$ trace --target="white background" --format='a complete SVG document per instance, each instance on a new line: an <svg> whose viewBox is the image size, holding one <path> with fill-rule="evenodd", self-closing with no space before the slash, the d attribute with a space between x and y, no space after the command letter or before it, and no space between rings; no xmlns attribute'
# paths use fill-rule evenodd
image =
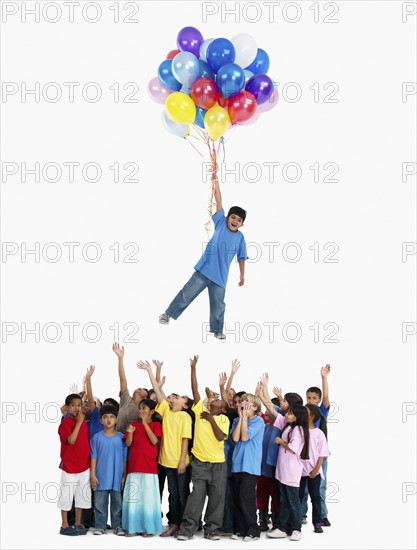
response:
<svg viewBox="0 0 417 550"><path fill-rule="evenodd" d="M34 7L34 2L10 2L19 10L2 24L2 80L19 86L16 95L3 96L3 162L17 162L19 173L2 180L2 241L18 252L3 257L2 454L2 546L8 548L171 548L180 543L158 537L146 540L88 536L74 541L58 535L60 514L56 507L54 485L59 482L59 445L55 402L62 403L72 382L80 383L86 366L96 364L92 389L101 399L118 393L117 360L111 350L115 323L119 323L129 387L149 386L146 376L134 367L139 359L164 359L168 391L190 392L188 358L199 353L199 386L216 386L218 372L229 369L235 356L243 363L233 386L252 392L261 372L269 371L272 385L303 394L308 386L320 384L319 368L329 361L333 368L328 380L333 408L328 430L332 454L329 465L329 517L333 526L316 536L307 524L300 548L415 548L415 497L403 493L415 486L415 415L402 416L403 409L415 410L415 335L402 342L403 323L415 323L415 254L402 260L402 243L415 241L415 175L402 182L402 163L415 163L415 95L402 99L403 82L415 82L415 15L402 22L403 11L413 9L413 2L344 2L319 4L319 22L314 22L313 2L298 1L291 7L282 2L272 14L265 5L241 2L234 14L224 14L224 3L203 22L204 10L215 11L215 3L185 2L137 2L139 23L122 22L132 8L119 1L120 23L114 23L114 2L101 2L102 15L95 24L84 20L79 6L70 24L66 7L56 24L28 15L22 23L22 9ZM208 316L208 296L201 295L177 322L163 328L156 319L190 275L205 242L209 185L202 176L202 159L186 142L167 133L159 122L163 107L150 100L145 88L169 50L175 49L178 31L189 24L200 29L205 38L250 33L271 59L270 74L282 91L285 83L297 83L302 94L298 101L291 102L295 88L255 124L235 129L226 143L226 166L238 172L221 178L224 206L238 204L249 210L244 230L252 261L247 263L245 287L238 288L238 266L232 264L226 298L226 344L202 335ZM25 161L28 167L55 161L65 170L59 182L21 180L20 165ZM78 167L74 183L69 183L63 162L99 163L104 174L96 184L84 180ZM56 103L20 96L25 82L29 89L57 81L64 95ZM114 182L110 164L132 162L139 164L139 183ZM138 243L137 263L115 262L111 245L120 243L122 261L124 243ZM337 182L314 181L311 165L338 164ZM80 91L87 82L98 82L104 94L95 104L85 100ZM96 263L87 262L80 253L83 245L95 241L103 253ZM280 168L291 161L303 169L299 182L285 181ZM57 242L64 255L54 264L41 255L46 243ZM101 328L97 343L85 341L81 328L93 322ZM296 263L281 255L285 243L297 243L302 255ZM125 103L124 83L137 82L136 103ZM337 103L325 103L325 83L338 84ZM325 243L336 243L339 249L332 264L323 261ZM290 542L263 539L252 547L291 547ZM231 548L238 543L227 539L215 544L200 540L199 547ZM40 258L21 256L22 247L32 248L40 242ZM127 322L138 325L137 343L129 343ZM72 104L63 82L79 82ZM64 242L80 242L71 263ZM330 331L326 323L337 324L336 342L324 342ZM272 182L264 163L280 162ZM121 100L116 103L110 86L120 82ZM22 332L39 322L40 338ZM311 245L319 242L320 260L315 263ZM70 342L67 322L79 323ZM337 23L323 22L335 6ZM62 337L53 344L54 326L62 329ZM313 83L319 83L319 100L314 102ZM265 323L280 323L272 335ZM256 176L248 163L258 163L260 170ZM310 326L320 327L316 343ZM290 322L299 332L281 330ZM46 17L56 16L52 6Z"/></svg>

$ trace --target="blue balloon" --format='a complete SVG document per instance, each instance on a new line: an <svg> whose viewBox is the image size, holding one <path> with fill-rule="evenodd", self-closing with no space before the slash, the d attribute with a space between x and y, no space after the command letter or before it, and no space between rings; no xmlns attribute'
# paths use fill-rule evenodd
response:
<svg viewBox="0 0 417 550"><path fill-rule="evenodd" d="M234 63L229 63L220 68L217 75L216 83L223 97L227 99L235 95L244 88L245 84L245 75L243 69L238 65Z"/></svg>
<svg viewBox="0 0 417 550"><path fill-rule="evenodd" d="M266 75L260 75L258 74L251 77L246 84L245 89L249 92L255 97L257 105L260 105L266 102L274 91L273 81Z"/></svg>
<svg viewBox="0 0 417 550"><path fill-rule="evenodd" d="M199 69L198 78L205 77L210 78L215 81L215 74L210 67L207 62L203 61L204 60L199 60Z"/></svg>
<svg viewBox="0 0 417 550"><path fill-rule="evenodd" d="M217 73L220 68L225 65L229 63L233 63L235 59L235 49L231 41L224 38L218 38L209 44L206 54L208 63L212 70Z"/></svg>
<svg viewBox="0 0 417 550"><path fill-rule="evenodd" d="M158 76L161 82L167 87L176 91L180 91L182 84L176 80L172 72L172 60L168 59L163 61L160 65L158 69Z"/></svg>
<svg viewBox="0 0 417 550"><path fill-rule="evenodd" d="M259 74L264 74L264 75L268 72L270 64L269 56L264 50L259 48L255 59L249 66L245 68L253 73L254 75Z"/></svg>
<svg viewBox="0 0 417 550"><path fill-rule="evenodd" d="M201 128L204 129L204 117L207 111L207 110L204 109L200 107L197 107L196 112L196 117L194 123L195 124Z"/></svg>

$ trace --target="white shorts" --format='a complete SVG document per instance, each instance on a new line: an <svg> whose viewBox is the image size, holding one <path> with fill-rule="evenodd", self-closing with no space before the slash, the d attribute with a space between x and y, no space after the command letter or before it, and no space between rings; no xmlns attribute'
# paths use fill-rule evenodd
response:
<svg viewBox="0 0 417 550"><path fill-rule="evenodd" d="M89 469L81 473L73 474L62 471L61 479L60 496L57 505L58 508L65 511L71 511L73 501L75 497L75 508L87 509L91 508L91 495L90 472Z"/></svg>

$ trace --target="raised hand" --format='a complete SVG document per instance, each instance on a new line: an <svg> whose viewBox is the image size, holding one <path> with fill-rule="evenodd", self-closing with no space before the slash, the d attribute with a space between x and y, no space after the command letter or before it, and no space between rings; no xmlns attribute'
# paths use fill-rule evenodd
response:
<svg viewBox="0 0 417 550"><path fill-rule="evenodd" d="M263 390L261 382L258 382L256 386L255 393L255 395L259 397L260 396L263 394Z"/></svg>
<svg viewBox="0 0 417 550"><path fill-rule="evenodd" d="M158 382L158 387L161 389L164 385L166 381L166 376L163 376L159 383Z"/></svg>
<svg viewBox="0 0 417 550"><path fill-rule="evenodd" d="M276 397L280 400L282 400L283 396L282 393L282 389L278 387L274 387L272 390L272 391Z"/></svg>
<svg viewBox="0 0 417 550"><path fill-rule="evenodd" d="M149 372L151 370L151 366L149 362L150 361L144 361L140 360L142 361L137 362L137 367L140 369L145 370Z"/></svg>
<svg viewBox="0 0 417 550"><path fill-rule="evenodd" d="M206 395L209 401L213 400L214 396L214 392L208 387L206 387L205 390Z"/></svg>
<svg viewBox="0 0 417 550"><path fill-rule="evenodd" d="M194 357L192 358L190 358L190 367L195 368L197 364L199 357L198 355L194 355Z"/></svg>
<svg viewBox="0 0 417 550"><path fill-rule="evenodd" d="M113 343L112 348L113 352L120 358L123 358L125 352L124 347L124 346L119 347L119 343Z"/></svg>
<svg viewBox="0 0 417 550"><path fill-rule="evenodd" d="M326 364L323 368L322 366L320 373L322 378L327 378L331 370L331 368L330 364Z"/></svg>
<svg viewBox="0 0 417 550"><path fill-rule="evenodd" d="M262 374L260 378L260 382L263 386L267 386L269 382L269 374L265 372L265 373Z"/></svg>
<svg viewBox="0 0 417 550"><path fill-rule="evenodd" d="M234 374L239 370L240 366L240 361L236 359L235 358L232 362L232 369L231 369L233 374Z"/></svg>
<svg viewBox="0 0 417 550"><path fill-rule="evenodd" d="M226 384L227 380L227 374L225 372L221 372L219 375L219 386L224 386Z"/></svg>
<svg viewBox="0 0 417 550"><path fill-rule="evenodd" d="M91 378L95 370L95 366L92 365L88 368L87 369L85 377L86 380Z"/></svg>
<svg viewBox="0 0 417 550"><path fill-rule="evenodd" d="M156 367L157 368L161 369L163 365L163 361L156 360L152 360L153 363Z"/></svg>
<svg viewBox="0 0 417 550"><path fill-rule="evenodd" d="M77 384L73 384L69 387L70 391L74 394L78 394L79 393L78 386Z"/></svg>

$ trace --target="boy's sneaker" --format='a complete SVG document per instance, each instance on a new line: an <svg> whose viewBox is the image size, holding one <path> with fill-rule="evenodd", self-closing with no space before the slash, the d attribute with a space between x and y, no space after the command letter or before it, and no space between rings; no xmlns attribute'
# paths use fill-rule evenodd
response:
<svg viewBox="0 0 417 550"><path fill-rule="evenodd" d="M169 324L170 316L165 312L159 316L159 323L164 325L168 325Z"/></svg>
<svg viewBox="0 0 417 550"><path fill-rule="evenodd" d="M294 530L291 535L290 537L290 541L297 541L301 540L302 536L300 531Z"/></svg>
<svg viewBox="0 0 417 550"><path fill-rule="evenodd" d="M301 523L303 524L307 524L307 517L302 517Z"/></svg>
<svg viewBox="0 0 417 550"><path fill-rule="evenodd" d="M331 524L328 519L327 516L326 518L322 518L322 526L327 527L331 526Z"/></svg>
<svg viewBox="0 0 417 550"><path fill-rule="evenodd" d="M107 530L103 529L97 529L94 531L94 535L103 535L107 534Z"/></svg>
<svg viewBox="0 0 417 550"><path fill-rule="evenodd" d="M72 536L77 536L80 534L79 532L75 530L73 526L69 526L65 528L63 527L60 528L60 533L61 535Z"/></svg>
<svg viewBox="0 0 417 550"><path fill-rule="evenodd" d="M260 537L258 536L252 535L248 535L243 538L244 543L245 542L251 542L255 541L260 540Z"/></svg>
<svg viewBox="0 0 417 550"><path fill-rule="evenodd" d="M193 538L183 533L178 532L176 538L180 541L187 541Z"/></svg>
<svg viewBox="0 0 417 550"><path fill-rule="evenodd" d="M286 538L287 536L287 534L283 531L277 528L275 528L270 531L267 532L266 535L269 538Z"/></svg>
<svg viewBox="0 0 417 550"><path fill-rule="evenodd" d="M322 524L320 523L315 523L314 526L314 532L317 533L323 533Z"/></svg>
<svg viewBox="0 0 417 550"><path fill-rule="evenodd" d="M231 539L235 540L239 540L238 539L243 537L244 536L239 533L234 533L231 537Z"/></svg>
<svg viewBox="0 0 417 550"><path fill-rule="evenodd" d="M213 532L208 531L204 531L204 538L206 539L215 541L216 540L220 540L220 537L218 533L213 531Z"/></svg>
<svg viewBox="0 0 417 550"><path fill-rule="evenodd" d="M125 535L125 531L121 528L123 527L118 526L118 527L114 529L113 533L118 536L123 536Z"/></svg>
<svg viewBox="0 0 417 550"><path fill-rule="evenodd" d="M85 535L87 534L87 530L85 528L82 524L79 524L74 526L74 530L77 531L78 535Z"/></svg>
<svg viewBox="0 0 417 550"><path fill-rule="evenodd" d="M214 337L220 340L226 340L226 335L223 333L214 333Z"/></svg>

